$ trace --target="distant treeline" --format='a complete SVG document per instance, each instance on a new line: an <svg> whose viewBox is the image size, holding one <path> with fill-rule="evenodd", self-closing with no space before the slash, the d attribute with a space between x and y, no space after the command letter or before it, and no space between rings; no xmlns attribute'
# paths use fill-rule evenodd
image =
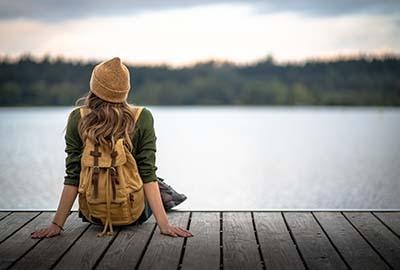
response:
<svg viewBox="0 0 400 270"><path fill-rule="evenodd" d="M174 68L167 66L130 66L132 88L129 97L131 103L154 105L215 105L219 104L242 105L365 105L400 106L400 58L396 56L387 56L382 58L361 57L331 61L311 61L301 64L291 64L279 65L270 57L251 65L237 65L210 61L183 68ZM16 63L5 59L0 60L0 106L36 105L73 105L76 99L88 91L90 75L95 63L71 62L60 59L53 60L46 58L38 62L27 56L23 56Z"/></svg>

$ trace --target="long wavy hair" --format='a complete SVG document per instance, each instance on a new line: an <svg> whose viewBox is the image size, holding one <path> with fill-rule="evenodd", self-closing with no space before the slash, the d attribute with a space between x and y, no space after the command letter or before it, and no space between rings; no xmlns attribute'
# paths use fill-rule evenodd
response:
<svg viewBox="0 0 400 270"><path fill-rule="evenodd" d="M90 112L80 119L78 126L78 132L85 147L86 138L91 139L94 143L98 143L103 145L107 145L113 149L117 140L123 138L126 145L131 152L133 148L131 139L133 136L135 129L135 113L130 104L126 101L119 103L114 103L108 102L96 96L93 92L89 91L87 95L80 98L75 102L75 106L85 106L90 109Z"/></svg>

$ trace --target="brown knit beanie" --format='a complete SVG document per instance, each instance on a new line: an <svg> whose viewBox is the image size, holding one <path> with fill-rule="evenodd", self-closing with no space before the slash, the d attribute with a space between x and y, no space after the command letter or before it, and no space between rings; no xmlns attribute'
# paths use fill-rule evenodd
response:
<svg viewBox="0 0 400 270"><path fill-rule="evenodd" d="M90 89L95 95L104 100L110 102L116 103L120 103L126 100L130 89L130 76L128 68L124 65L118 57L115 57L110 60L104 61L94 67L91 77L90 82Z"/></svg>

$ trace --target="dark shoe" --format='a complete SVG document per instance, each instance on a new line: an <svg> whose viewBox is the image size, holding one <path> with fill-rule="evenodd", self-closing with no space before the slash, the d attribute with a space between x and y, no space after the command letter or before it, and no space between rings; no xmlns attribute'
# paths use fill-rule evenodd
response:
<svg viewBox="0 0 400 270"><path fill-rule="evenodd" d="M158 177L157 178L160 192L165 210L168 211L172 208L178 205L187 199L187 197L183 194L177 193L171 186L166 184L162 178Z"/></svg>

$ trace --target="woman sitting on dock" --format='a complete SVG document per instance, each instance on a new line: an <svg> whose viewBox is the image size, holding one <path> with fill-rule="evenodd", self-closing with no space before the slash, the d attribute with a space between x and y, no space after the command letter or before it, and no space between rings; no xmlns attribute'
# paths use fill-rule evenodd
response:
<svg viewBox="0 0 400 270"><path fill-rule="evenodd" d="M110 60L102 62L94 67L90 81L90 90L87 96L77 100L76 105L84 99L84 105L74 109L69 115L65 135L67 156L66 161L66 173L63 189L57 211L51 223L45 228L39 229L31 233L32 238L50 237L59 235L70 212L77 195L79 194L79 216L85 221L105 225L104 230L100 235L105 235L108 226L111 230L106 234L113 234L112 225L142 224L153 214L159 227L161 234L177 237L187 237L194 236L188 230L170 224L166 212L186 199L185 195L176 192L160 178L156 176L155 156L156 148L156 139L151 111L143 107L133 106L127 103L127 98L130 88L130 76L128 68L116 57ZM89 145L95 147L90 150L86 150ZM132 166L127 170L122 166ZM110 149L109 153L104 149Z"/></svg>

